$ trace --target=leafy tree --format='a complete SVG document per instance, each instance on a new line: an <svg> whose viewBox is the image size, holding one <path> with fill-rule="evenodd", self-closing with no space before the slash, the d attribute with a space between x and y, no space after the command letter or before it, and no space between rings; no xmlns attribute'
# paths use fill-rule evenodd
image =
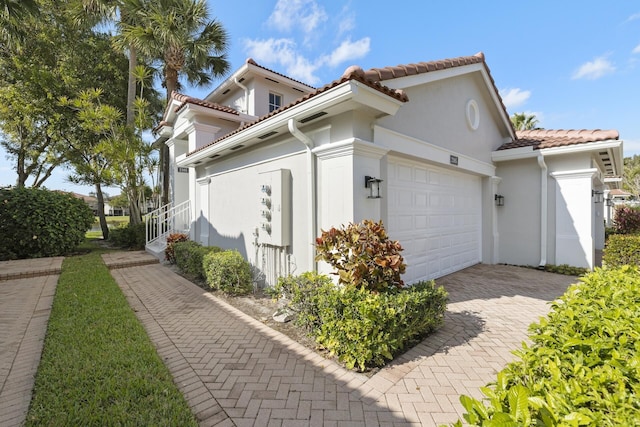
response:
<svg viewBox="0 0 640 427"><path fill-rule="evenodd" d="M634 155L631 157L624 158L623 188L631 193L637 198L640 194L640 155Z"/></svg>
<svg viewBox="0 0 640 427"><path fill-rule="evenodd" d="M229 64L226 58L228 47L228 35L222 25L217 20L210 20L206 0L154 0L145 3L139 0L131 10L137 17L136 21L121 22L123 40L150 60L158 62L162 68L162 80L168 100L172 92L180 88L180 76L184 76L190 84L198 86L209 84L213 78L223 75L228 72ZM168 149L164 144L160 149L160 161L164 177L163 184L163 204L168 203L168 180L169 174Z"/></svg>
<svg viewBox="0 0 640 427"><path fill-rule="evenodd" d="M0 50L0 143L6 150L10 158L15 161L14 165L17 175L16 185L20 187L25 186L29 177L33 177L32 186L39 187L51 174L54 169L66 161L66 145L65 136L70 114L54 101L60 97L68 94L69 87L68 82L74 79L67 69L63 69L60 65L65 59L64 53L68 54L73 51L73 42L82 38L79 34L70 30L62 15L56 11L56 7L49 1L42 0L40 4L40 12L37 18L31 15L24 15L20 26L31 35L23 40L20 48L7 46Z"/></svg>
<svg viewBox="0 0 640 427"><path fill-rule="evenodd" d="M534 114L528 114L524 113L516 113L510 117L512 123L516 131L525 130L532 130L541 129L537 126L539 122Z"/></svg>

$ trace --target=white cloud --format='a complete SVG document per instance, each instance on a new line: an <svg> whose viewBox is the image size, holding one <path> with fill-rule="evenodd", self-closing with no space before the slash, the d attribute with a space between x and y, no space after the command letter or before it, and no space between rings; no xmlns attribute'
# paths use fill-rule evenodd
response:
<svg viewBox="0 0 640 427"><path fill-rule="evenodd" d="M331 67L335 67L347 61L364 57L370 52L370 40L369 36L353 42L349 39L342 42L329 56L326 62Z"/></svg>
<svg viewBox="0 0 640 427"><path fill-rule="evenodd" d="M290 31L295 28L302 30L305 34L311 33L323 22L327 20L327 15L324 9L317 4L315 0L278 0L274 10L268 20L269 25L274 28L285 32Z"/></svg>
<svg viewBox="0 0 640 427"><path fill-rule="evenodd" d="M637 54L640 53L640 44L636 46L632 51L633 54Z"/></svg>
<svg viewBox="0 0 640 427"><path fill-rule="evenodd" d="M317 84L320 80L314 73L318 68L318 64L314 64L298 52L296 43L293 39L285 38L276 39L272 38L263 40L244 40L245 50L247 54L259 63L283 66L285 69L284 73L293 78L309 84Z"/></svg>
<svg viewBox="0 0 640 427"><path fill-rule="evenodd" d="M572 79L580 79L584 78L588 79L593 80L600 78L608 74L612 73L616 70L615 66L605 57L604 56L596 58L592 61L587 62L579 67L573 74Z"/></svg>
<svg viewBox="0 0 640 427"><path fill-rule="evenodd" d="M500 90L500 94L507 110L510 110L519 106L525 103L529 99L531 95L531 91L525 90L518 88L508 88Z"/></svg>
<svg viewBox="0 0 640 427"><path fill-rule="evenodd" d="M630 22L635 20L640 19L640 13L636 13L628 17L626 21L624 22Z"/></svg>

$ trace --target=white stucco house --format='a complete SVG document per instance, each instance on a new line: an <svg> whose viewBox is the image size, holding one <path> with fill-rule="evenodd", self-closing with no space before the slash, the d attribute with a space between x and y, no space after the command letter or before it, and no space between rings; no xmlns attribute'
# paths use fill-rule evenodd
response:
<svg viewBox="0 0 640 427"><path fill-rule="evenodd" d="M390 237L401 242L407 269L404 279L407 283L439 277L478 263L527 265L562 264L593 268L596 251L604 245L603 192L619 187L622 170L622 143L616 131L514 131L482 52L473 56L366 70L352 65L337 80L317 89L261 66L250 59L203 100L174 93L156 133L158 142L169 145L171 166L170 189L172 204L159 212L173 230L185 230L199 243L237 249L264 275L268 285L281 275L326 268L315 263L314 242L320 230L366 219L383 220ZM161 247L164 228L150 234L148 248Z"/></svg>

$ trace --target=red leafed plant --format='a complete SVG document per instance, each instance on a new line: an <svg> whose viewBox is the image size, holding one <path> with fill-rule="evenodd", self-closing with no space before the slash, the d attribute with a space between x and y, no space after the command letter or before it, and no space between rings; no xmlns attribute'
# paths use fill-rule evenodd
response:
<svg viewBox="0 0 640 427"><path fill-rule="evenodd" d="M332 228L327 231L323 230L321 236L316 239L317 255L315 260L323 260L335 268L339 277L339 283L362 287L374 292L379 292L403 287L404 283L400 276L405 272L406 266L400 253L402 248L399 242L390 240L381 221L377 223L371 220L365 220L358 224L352 223L340 229Z"/></svg>
<svg viewBox="0 0 640 427"><path fill-rule="evenodd" d="M174 244L179 242L183 242L189 240L189 235L182 233L171 233L167 238L167 244L165 250L165 256L166 260L170 262L170 263L175 265L176 261L174 249Z"/></svg>

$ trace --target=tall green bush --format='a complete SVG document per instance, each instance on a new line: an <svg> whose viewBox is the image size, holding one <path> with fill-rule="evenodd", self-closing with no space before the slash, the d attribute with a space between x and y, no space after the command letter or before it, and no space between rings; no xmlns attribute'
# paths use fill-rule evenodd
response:
<svg viewBox="0 0 640 427"><path fill-rule="evenodd" d="M172 252L177 266L182 272L191 277L198 279L204 279L206 275L203 262L204 258L207 254L221 252L221 248L213 246L205 246L193 241L188 240L184 241L174 242Z"/></svg>
<svg viewBox="0 0 640 427"><path fill-rule="evenodd" d="M402 248L399 242L390 240L387 235L382 222L376 223L370 220L365 220L359 224L351 223L340 229L333 228L323 232L316 240L317 255L316 259L325 261L337 270L339 282L346 285L359 286L374 292L384 291L395 288L401 288L404 284L401 277L406 268L401 255Z"/></svg>
<svg viewBox="0 0 640 427"><path fill-rule="evenodd" d="M94 218L92 211L85 202L75 197L71 193L67 193L34 188L5 188L0 190L0 235L2 239L0 246L0 260L5 260L66 255L84 241L85 233L91 228Z"/></svg>
<svg viewBox="0 0 640 427"><path fill-rule="evenodd" d="M640 272L637 267L624 266L619 268L599 269L582 277L579 283L571 286L564 295L552 304L552 310L548 316L530 327L531 348L525 344L517 354L519 360L509 365L498 374L496 383L482 389L488 400L482 402L464 395L460 399L467 412L463 418L472 426L508 425L530 426L640 426L640 309ZM460 420L455 426L463 426Z"/></svg>
<svg viewBox="0 0 640 427"><path fill-rule="evenodd" d="M238 251L231 250L220 252L214 252L206 254L203 259L203 264L208 285L213 289L221 291L228 294L239 295L250 293L253 289L252 273L250 264L246 261Z"/></svg>
<svg viewBox="0 0 640 427"><path fill-rule="evenodd" d="M640 235L628 235L616 234L609 237L608 241L603 253L603 262L606 267L615 267L625 265L640 265Z"/></svg>

